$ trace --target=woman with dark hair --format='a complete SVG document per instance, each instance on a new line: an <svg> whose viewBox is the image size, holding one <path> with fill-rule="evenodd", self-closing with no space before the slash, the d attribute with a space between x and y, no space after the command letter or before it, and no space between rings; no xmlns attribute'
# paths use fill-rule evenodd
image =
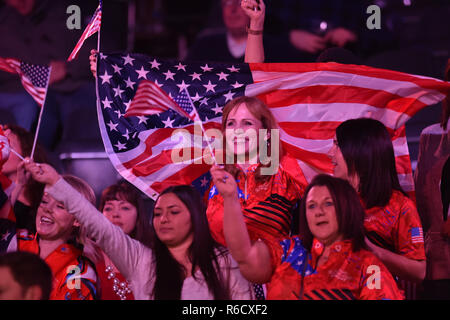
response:
<svg viewBox="0 0 450 320"><path fill-rule="evenodd" d="M125 181L121 181L104 189L101 195L99 211L103 213L111 223L121 228L124 233L146 245L150 245L149 235L150 225L150 216L143 207L143 200L139 191L132 185ZM95 251L91 256L95 262L101 285L101 300L134 300L133 294L125 277L119 272L117 268L108 256L97 247Z"/></svg>
<svg viewBox="0 0 450 320"><path fill-rule="evenodd" d="M46 184L48 193L66 205L70 213L86 228L87 233L106 254L126 279L128 279L135 298L139 299L189 299L198 300L221 299L251 299L251 287L240 273L236 263L224 249L215 243L210 235L204 209L200 196L193 187L185 186L172 187L159 195L153 211L151 232L154 237L151 248L125 234L121 228L113 224L80 194L64 181L54 169L48 165L29 162L26 167L33 177Z"/></svg>
<svg viewBox="0 0 450 320"><path fill-rule="evenodd" d="M224 231L226 240L232 254L238 263L242 274L250 281L257 283L268 283L267 299L329 299L338 300L361 299L403 299L392 276L378 258L365 248L363 229L364 210L354 189L344 180L325 175L317 175L306 189L300 208L300 229L299 235L280 241L277 247L268 245L263 241L252 242L247 231L237 195L235 182L229 173L217 166L212 169L213 179L225 201Z"/></svg>
<svg viewBox="0 0 450 320"><path fill-rule="evenodd" d="M380 259L394 275L406 280L418 282L423 280L426 268L422 226L416 207L413 201L407 197L400 185L396 168L393 146L390 136L385 126L377 120L366 118L346 120L336 128L336 138L330 153L334 167L334 176L348 180L359 194L366 210L364 225L367 238L367 245Z"/></svg>

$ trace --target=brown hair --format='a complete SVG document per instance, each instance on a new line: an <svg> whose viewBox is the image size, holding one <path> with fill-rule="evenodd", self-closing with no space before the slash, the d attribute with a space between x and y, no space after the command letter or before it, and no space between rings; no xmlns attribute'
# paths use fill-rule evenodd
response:
<svg viewBox="0 0 450 320"><path fill-rule="evenodd" d="M306 215L307 205L307 196L311 189L316 186L326 186L333 200L335 208L336 216L338 223L338 229L344 240L352 240L353 251L357 251L366 248L364 237L364 223L365 211L361 203L358 195L352 186L345 180L324 174L320 174L315 176L306 189L300 204L299 233L305 247L311 251L314 237L309 228Z"/></svg>
<svg viewBox="0 0 450 320"><path fill-rule="evenodd" d="M131 233L130 236L147 246L151 246L151 241L149 236L150 224L150 211L145 209L144 206L141 192L135 187L127 181L119 181L119 182L104 189L102 192L100 200L99 211L102 212L107 201L116 200L123 200L132 204L137 209L137 218L135 227Z"/></svg>
<svg viewBox="0 0 450 320"><path fill-rule="evenodd" d="M226 131L226 125L230 112L243 104L245 104L250 113L257 119L262 122L263 128L269 130L279 128L276 120L267 105L259 99L255 97L241 96L230 101L224 106L222 118L222 132ZM224 169L236 178L239 170L234 164L226 164ZM261 175L261 166L256 173L256 180L263 181L270 179L270 175ZM280 141L278 153L279 159L281 159L283 155L283 149ZM270 135L266 143L270 146L271 141L272 137ZM266 164L263 164L264 167L269 167L270 163ZM270 154L270 148L269 146L268 151L270 156L274 156ZM225 146L225 140L223 145Z"/></svg>
<svg viewBox="0 0 450 320"><path fill-rule="evenodd" d="M81 246L84 246L83 250L86 256L95 261L99 258L97 249L95 244L89 238L84 228L81 226L79 227L73 227L72 237L69 242L81 249ZM69 184L78 192L82 195L95 207L96 203L96 199L94 191L90 185L82 179L73 175L65 174L61 177Z"/></svg>

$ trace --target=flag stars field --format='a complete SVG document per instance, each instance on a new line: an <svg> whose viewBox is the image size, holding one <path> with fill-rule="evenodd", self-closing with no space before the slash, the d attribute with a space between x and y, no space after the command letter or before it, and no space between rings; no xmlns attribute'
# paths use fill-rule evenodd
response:
<svg viewBox="0 0 450 320"><path fill-rule="evenodd" d="M165 76L165 80L172 79L170 80L175 80L174 77L174 75L177 73L172 73L169 69L167 72L163 73L166 77Z"/></svg>
<svg viewBox="0 0 450 320"><path fill-rule="evenodd" d="M105 73L99 77L102 79L102 84L108 83L109 84L110 82L110 78L111 80L112 76L111 74L110 76L106 70Z"/></svg>
<svg viewBox="0 0 450 320"><path fill-rule="evenodd" d="M119 151L126 149L126 144L122 144L119 140L116 145L114 145L118 150Z"/></svg>
<svg viewBox="0 0 450 320"><path fill-rule="evenodd" d="M225 72L221 72L216 74L218 77L219 75L219 81L222 80L227 81L227 79L229 75L230 74L223 73Z"/></svg>
<svg viewBox="0 0 450 320"><path fill-rule="evenodd" d="M130 89L134 90L134 85L137 83L132 81L131 80L129 76L127 80L125 80L126 86L126 88L132 88Z"/></svg>
<svg viewBox="0 0 450 320"><path fill-rule="evenodd" d="M156 69L159 70L159 65L160 67L161 63L158 63L156 59L152 59L154 60L150 62L151 66L152 69Z"/></svg>
<svg viewBox="0 0 450 320"><path fill-rule="evenodd" d="M129 53L126 57L123 57L124 61L124 65L131 64L129 65L133 66L133 62L135 59L131 57L130 57Z"/></svg>
<svg viewBox="0 0 450 320"><path fill-rule="evenodd" d="M192 78L192 82L194 80L197 80L201 81L201 74L199 74L195 72L189 76L193 77Z"/></svg>
<svg viewBox="0 0 450 320"><path fill-rule="evenodd" d="M112 65L113 70L114 68L114 73L118 73L120 76L120 71L123 69L118 66L114 64L115 65Z"/></svg>
<svg viewBox="0 0 450 320"><path fill-rule="evenodd" d="M143 66L142 65L140 70L135 70L138 74L138 79L144 78L142 79L147 79L147 73L148 75L149 71L145 70Z"/></svg>
<svg viewBox="0 0 450 320"><path fill-rule="evenodd" d="M200 67L203 71L204 72L208 72L213 70L213 68L209 67L208 64L203 65L205 66Z"/></svg>

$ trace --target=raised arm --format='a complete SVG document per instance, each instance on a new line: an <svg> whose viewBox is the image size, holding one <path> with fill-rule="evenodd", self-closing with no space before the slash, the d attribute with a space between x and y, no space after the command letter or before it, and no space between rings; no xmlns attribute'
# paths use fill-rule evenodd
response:
<svg viewBox="0 0 450 320"><path fill-rule="evenodd" d="M250 24L248 28L248 35L246 47L245 58L245 63L260 63L264 62L265 58L263 42L263 33L265 13L265 5L263 0L255 1L257 0L241 0L241 6L250 19Z"/></svg>
<svg viewBox="0 0 450 320"><path fill-rule="evenodd" d="M77 221L86 229L87 233L90 237L94 238L96 242L112 261L119 270L127 279L131 278L137 267L141 263L149 256L143 251L150 250L139 242L131 238L122 231L119 227L114 225L102 214L82 195L78 192L69 184L50 166L46 164L37 164L26 158L25 168L32 176L37 181L46 184L46 191L54 198L58 201L63 202L68 212L74 215Z"/></svg>
<svg viewBox="0 0 450 320"><path fill-rule="evenodd" d="M224 200L224 219L223 224L225 240L232 256L237 262L243 276L248 280L254 283L265 283L270 280L272 273L272 267L269 249L266 244L262 241L251 242L243 216L237 193L237 184L233 177L227 172L215 165L211 170L211 174L213 178L213 183L220 193Z"/></svg>

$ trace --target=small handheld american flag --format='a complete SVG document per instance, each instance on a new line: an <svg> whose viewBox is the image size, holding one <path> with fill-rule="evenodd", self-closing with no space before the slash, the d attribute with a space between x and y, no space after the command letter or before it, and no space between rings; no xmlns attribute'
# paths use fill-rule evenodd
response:
<svg viewBox="0 0 450 320"><path fill-rule="evenodd" d="M42 107L44 103L47 90L48 84L50 78L50 74L51 68L46 66L35 65L26 63L13 58L0 58L0 70L19 75L25 90L30 94L40 107Z"/></svg>
<svg viewBox="0 0 450 320"><path fill-rule="evenodd" d="M83 45L85 40L97 32L100 31L101 26L102 10L102 1L100 0L99 5L94 13L94 14L91 20L87 26L83 33L72 52L66 61L70 61L69 62L73 60L77 57L79 51Z"/></svg>

